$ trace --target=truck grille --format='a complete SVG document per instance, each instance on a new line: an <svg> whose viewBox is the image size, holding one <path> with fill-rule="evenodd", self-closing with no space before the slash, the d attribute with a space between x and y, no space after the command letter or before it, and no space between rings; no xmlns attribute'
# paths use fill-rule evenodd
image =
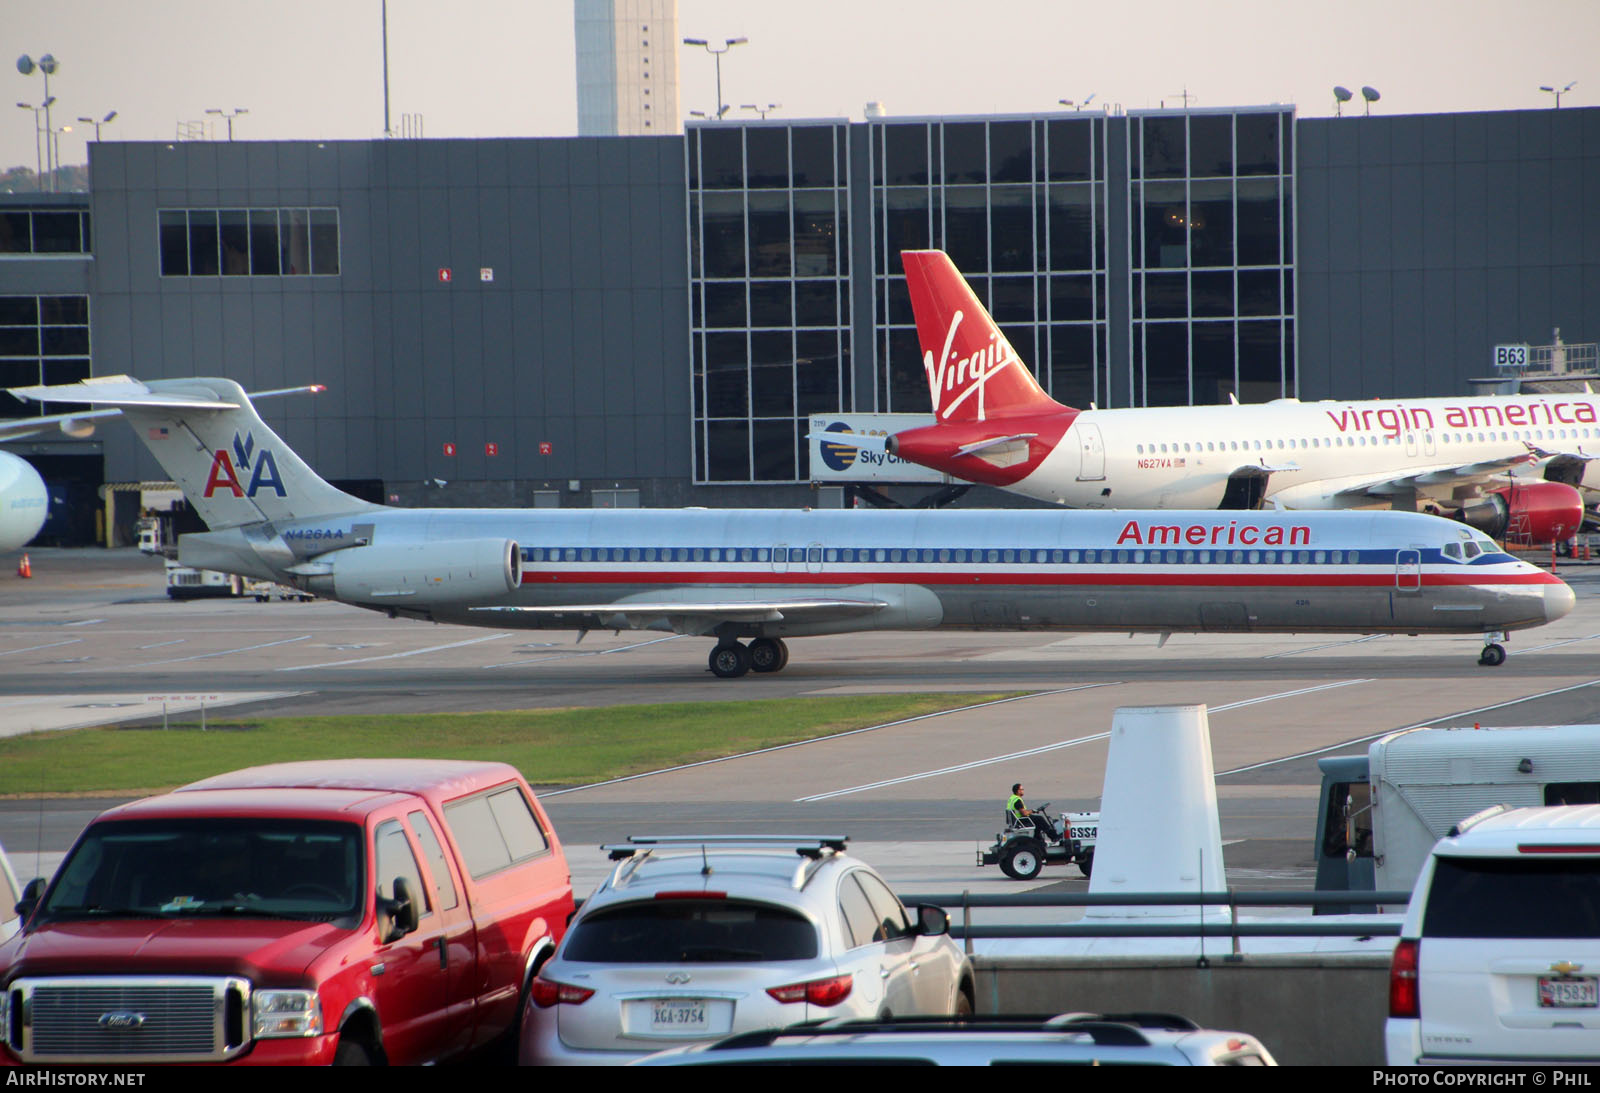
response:
<svg viewBox="0 0 1600 1093"><path fill-rule="evenodd" d="M21 1003L21 1022L13 1021L11 1048L26 1062L109 1062L144 1059L154 1061L216 1061L230 1058L243 1049L250 988L246 981L232 978L168 977L21 979L11 985L13 1007ZM14 1042L20 1024L21 1044Z"/></svg>

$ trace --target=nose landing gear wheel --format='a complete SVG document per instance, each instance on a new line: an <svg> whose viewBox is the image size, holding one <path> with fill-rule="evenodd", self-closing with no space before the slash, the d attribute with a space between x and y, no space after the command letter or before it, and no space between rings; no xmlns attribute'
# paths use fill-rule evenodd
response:
<svg viewBox="0 0 1600 1093"><path fill-rule="evenodd" d="M1504 647L1496 643L1492 643L1484 646L1478 662L1482 666L1498 666L1504 663L1507 657L1507 653Z"/></svg>
<svg viewBox="0 0 1600 1093"><path fill-rule="evenodd" d="M749 649L752 670L761 673L779 672L787 665L789 657L787 646L781 639L760 638L750 642Z"/></svg>
<svg viewBox="0 0 1600 1093"><path fill-rule="evenodd" d="M752 666L752 659L750 650L742 644L736 642L726 645L719 645L713 648L708 659L709 669L720 678L739 678L746 674Z"/></svg>

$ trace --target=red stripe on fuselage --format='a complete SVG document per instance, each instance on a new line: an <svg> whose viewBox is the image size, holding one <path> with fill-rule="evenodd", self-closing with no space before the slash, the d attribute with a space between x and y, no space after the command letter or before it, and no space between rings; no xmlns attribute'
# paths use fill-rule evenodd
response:
<svg viewBox="0 0 1600 1093"><path fill-rule="evenodd" d="M1396 587L1397 579L1394 569L1379 572L1359 573L1328 573L1299 570L1280 573L1167 573L1155 572L1045 573L899 572L828 571L748 572L541 570L523 570L522 584L609 584L674 586L697 585L814 585L907 584L941 586L1030 586L1287 587ZM1485 574L1423 572L1419 578L1424 587L1444 587L1560 584L1553 574L1537 571L1529 573Z"/></svg>

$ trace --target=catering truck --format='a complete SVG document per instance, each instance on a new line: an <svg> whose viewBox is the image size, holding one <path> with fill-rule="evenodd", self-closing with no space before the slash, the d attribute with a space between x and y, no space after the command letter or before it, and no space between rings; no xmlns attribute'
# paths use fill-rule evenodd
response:
<svg viewBox="0 0 1600 1093"><path fill-rule="evenodd" d="M546 813L516 769L501 763L386 759L288 763L243 769L106 811L87 826L49 883L37 878L23 889L21 932L0 944L0 1063L105 1065L191 1062L257 1064L417 1064L464 1055L516 1030L534 972L553 951L574 908L567 862Z"/></svg>
<svg viewBox="0 0 1600 1093"><path fill-rule="evenodd" d="M1492 805L1529 806L1600 803L1600 724L1488 728L1420 728L1391 733L1371 743L1365 756L1337 756L1318 760L1323 777L1315 837L1318 890L1409 891L1434 846L1458 822Z"/></svg>

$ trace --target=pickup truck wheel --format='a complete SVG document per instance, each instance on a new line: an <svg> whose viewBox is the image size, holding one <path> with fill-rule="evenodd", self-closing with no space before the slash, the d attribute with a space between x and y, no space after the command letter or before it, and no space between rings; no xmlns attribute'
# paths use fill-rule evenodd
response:
<svg viewBox="0 0 1600 1093"><path fill-rule="evenodd" d="M1002 868L1008 875L1020 880L1032 880L1042 872L1044 854L1042 849L1035 840L1024 840L1013 844L1005 850L1000 863Z"/></svg>
<svg viewBox="0 0 1600 1093"><path fill-rule="evenodd" d="M1090 848L1078 862L1078 866L1083 876L1087 878L1091 876L1094 854L1093 850Z"/></svg>
<svg viewBox="0 0 1600 1093"><path fill-rule="evenodd" d="M336 1050L333 1065L338 1066L372 1066L372 1059L365 1044L354 1040L341 1039Z"/></svg>

